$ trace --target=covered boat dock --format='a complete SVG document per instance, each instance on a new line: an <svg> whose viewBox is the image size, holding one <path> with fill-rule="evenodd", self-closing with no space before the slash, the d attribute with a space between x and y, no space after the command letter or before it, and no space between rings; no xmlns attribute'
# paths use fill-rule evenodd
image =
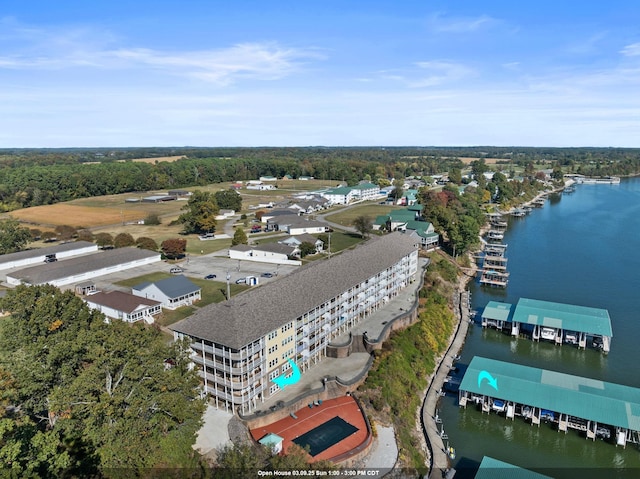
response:
<svg viewBox="0 0 640 479"><path fill-rule="evenodd" d="M566 432L570 429L582 431L589 440L598 437L624 447L628 442L640 444L640 389L592 379L475 356L469 365L459 387L459 406L464 407L470 402L477 404L482 411L489 413L493 411L511 419L519 416L539 426L541 421L555 423L558 430Z"/></svg>
<svg viewBox="0 0 640 479"><path fill-rule="evenodd" d="M612 335L611 319L607 310L603 309L531 299L521 298L514 308L512 304L493 301L489 302L482 313L482 327L494 327L501 330L507 329L511 335L517 337L524 331L530 333L532 339L537 341L541 339L551 341L557 344L572 344L584 349L589 345L601 350L606 353L610 350Z"/></svg>

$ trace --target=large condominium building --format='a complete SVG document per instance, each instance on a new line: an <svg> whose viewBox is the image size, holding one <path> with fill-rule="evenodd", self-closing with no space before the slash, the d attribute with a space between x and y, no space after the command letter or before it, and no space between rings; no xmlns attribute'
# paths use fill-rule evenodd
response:
<svg viewBox="0 0 640 479"><path fill-rule="evenodd" d="M176 339L189 338L193 352L192 359L200 370L206 392L214 398L217 405L246 414L256 409L260 403L278 393L280 387L272 380L290 369L288 359L292 359L303 372L323 359L328 342L340 335L346 333L356 324L367 319L370 314L384 305L416 278L418 267L418 240L413 234L393 233L379 238L373 238L363 245L327 260L317 261L301 268L287 276L239 295L225 302L206 306L191 316L172 326Z"/></svg>

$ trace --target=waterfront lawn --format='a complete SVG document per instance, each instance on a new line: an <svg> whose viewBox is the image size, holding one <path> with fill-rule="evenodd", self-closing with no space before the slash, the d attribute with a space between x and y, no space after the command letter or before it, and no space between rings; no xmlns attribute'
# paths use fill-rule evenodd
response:
<svg viewBox="0 0 640 479"><path fill-rule="evenodd" d="M360 216L367 216L374 220L375 220L377 216L386 215L393 210L402 209L403 207L388 205L383 205L370 202L347 208L345 208L335 213L328 215L325 217L327 221L339 224L345 226L352 226L355 219Z"/></svg>

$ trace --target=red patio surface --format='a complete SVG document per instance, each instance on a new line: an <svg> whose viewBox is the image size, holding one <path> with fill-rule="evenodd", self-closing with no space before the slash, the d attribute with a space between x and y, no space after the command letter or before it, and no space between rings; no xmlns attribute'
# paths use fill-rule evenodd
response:
<svg viewBox="0 0 640 479"><path fill-rule="evenodd" d="M311 408L305 407L295 412L297 420L290 416L268 425L250 430L253 439L257 441L269 433L273 433L283 438L283 451L287 451L292 444L294 439L337 416L358 428L356 432L311 458L311 461L328 460L349 452L368 440L368 433L364 416L355 400L350 396L344 396L339 398L323 401L321 405Z"/></svg>

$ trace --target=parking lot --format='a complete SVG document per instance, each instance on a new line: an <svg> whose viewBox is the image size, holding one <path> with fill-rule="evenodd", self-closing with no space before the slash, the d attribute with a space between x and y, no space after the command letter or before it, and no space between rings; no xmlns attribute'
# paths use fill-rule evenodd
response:
<svg viewBox="0 0 640 479"><path fill-rule="evenodd" d="M94 279L98 290L109 290L120 289L126 292L130 289L114 285L114 283L151 273L160 272L170 273L173 268L180 268L185 276L203 279L208 275L216 274L214 281L226 282L227 274L231 283L248 276L255 276L259 278L259 285L274 280L280 275L286 275L298 268L298 266L272 264L229 259L226 255L225 250L208 255L188 256L183 260L177 263L164 261L142 266L131 270L121 271ZM73 289L74 285L67 285L63 289ZM267 273L274 275L270 278L261 275Z"/></svg>

